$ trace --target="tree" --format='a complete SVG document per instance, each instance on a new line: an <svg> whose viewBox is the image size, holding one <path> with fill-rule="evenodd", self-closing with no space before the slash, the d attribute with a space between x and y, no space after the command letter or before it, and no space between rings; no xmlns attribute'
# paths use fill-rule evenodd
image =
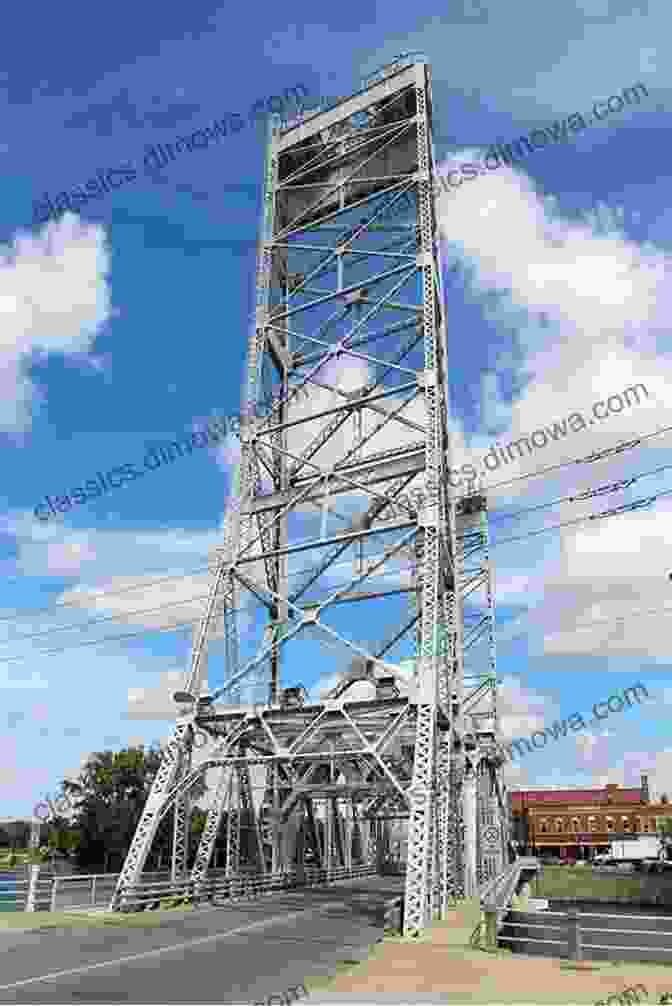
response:
<svg viewBox="0 0 672 1006"><path fill-rule="evenodd" d="M672 817L664 817L662 818L658 818L658 830L662 837L672 837Z"/></svg>
<svg viewBox="0 0 672 1006"><path fill-rule="evenodd" d="M48 835L47 842L49 849L53 852L59 852L66 855L71 855L75 853L81 841L81 833L75 828L70 826L65 822L59 819L52 822Z"/></svg>
<svg viewBox="0 0 672 1006"><path fill-rule="evenodd" d="M76 781L65 780L62 785L64 793L72 799L75 808L74 823L78 837L75 850L78 865L87 868L102 867L103 871L120 869L133 837L153 781L160 765L162 754L158 747L150 747L146 752L143 746L126 748L116 753L110 750L92 753ZM156 837L158 843L169 843L172 835L171 814L164 817ZM191 792L192 799L200 797L206 790L203 782L199 781Z"/></svg>

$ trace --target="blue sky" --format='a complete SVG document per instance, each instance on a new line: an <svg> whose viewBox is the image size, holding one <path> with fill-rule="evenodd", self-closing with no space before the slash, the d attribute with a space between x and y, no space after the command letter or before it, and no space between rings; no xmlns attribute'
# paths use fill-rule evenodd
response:
<svg viewBox="0 0 672 1006"><path fill-rule="evenodd" d="M661 50L672 28L669 4L602 0L557 4L482 0L413 10L399 4L314 11L309 5L253 13L207 1L149 11L121 2L90 17L90 8L14 8L4 16L11 44L0 79L3 102L0 293L0 448L2 459L0 546L0 814L26 813L92 750L167 737L171 727L169 693L180 684L189 659L190 629L166 631L173 622L197 619L207 585L208 554L220 543L231 459L228 445L206 449L46 522L34 518L35 505L125 463L141 463L150 444L238 411L254 279L264 155L262 130L253 126L180 157L152 180L141 169L147 147L182 137L300 83L312 95L346 95L361 88L361 78L405 50L423 50L432 70L435 148L441 173L482 158L489 148L567 119L641 81L649 96L526 158L517 171L504 167L437 198L447 275L452 422L456 459L480 459L495 441L502 445L643 381L648 401L507 466L497 481L565 462L672 425L669 346L672 178L664 166L672 81ZM509 768L511 783L635 782L648 770L656 792L672 788L667 709L672 697L667 621L672 603L672 508L664 499L653 508L495 546L503 725L508 736L527 735L539 725L583 710L641 679L651 691L651 702ZM574 466L492 491L494 517L672 464L669 437L658 437L597 464ZM614 507L672 486L665 472L618 492L492 523L495 541ZM51 225L34 224L33 204L130 163L138 177ZM309 645L300 678L309 689L319 686Z"/></svg>

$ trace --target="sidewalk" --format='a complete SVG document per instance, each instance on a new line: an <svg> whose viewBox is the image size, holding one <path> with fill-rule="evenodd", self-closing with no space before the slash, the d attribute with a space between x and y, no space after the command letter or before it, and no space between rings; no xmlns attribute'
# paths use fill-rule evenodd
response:
<svg viewBox="0 0 672 1006"><path fill-rule="evenodd" d="M579 965L558 959L514 955L504 950L493 953L471 949L468 940L480 917L478 899L469 899L451 913L445 921L435 923L426 935L415 941L401 937L387 938L375 947L368 959L331 979L304 978L310 1004L345 1003L413 1004L418 1003L478 1004L485 1006L532 1004L559 1006L591 1006L638 984L646 987L648 1003L657 1003L664 992L672 992L672 968L665 965L585 961Z"/></svg>

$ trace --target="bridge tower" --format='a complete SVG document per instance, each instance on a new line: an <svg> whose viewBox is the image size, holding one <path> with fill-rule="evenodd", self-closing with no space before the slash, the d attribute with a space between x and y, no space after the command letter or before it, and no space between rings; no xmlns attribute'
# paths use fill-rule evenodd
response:
<svg viewBox="0 0 672 1006"><path fill-rule="evenodd" d="M390 841L388 819L407 818L405 932L418 933L455 898L471 891L502 864L505 803L499 782L492 598L485 494L458 497L449 487L448 360L446 308L433 189L432 101L430 71L424 59L406 54L374 75L353 95L269 125L254 321L249 337L238 463L205 612L195 637L190 672L175 699L180 713L119 879L111 907L120 908L141 875L159 821L173 805L175 810L173 873L184 875L188 845L188 793L194 782L210 769L220 772L191 874L196 894L204 891L217 836L226 830L226 876L240 879L245 867L260 874L329 877L378 868ZM224 669L218 685L204 686L204 660L214 638L223 645ZM470 678L464 657L486 639L487 669ZM193 749L198 735L208 738L207 756L197 765ZM308 695L300 683L318 671L322 683ZM485 591L479 617L472 596Z"/></svg>

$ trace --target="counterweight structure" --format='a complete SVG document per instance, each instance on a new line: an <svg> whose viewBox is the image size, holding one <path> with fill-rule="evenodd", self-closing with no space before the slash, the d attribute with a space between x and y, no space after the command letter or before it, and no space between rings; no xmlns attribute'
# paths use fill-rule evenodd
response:
<svg viewBox="0 0 672 1006"><path fill-rule="evenodd" d="M269 134L254 327L250 335L239 462L206 611L195 637L190 674L177 698L180 713L121 874L112 907L120 908L141 876L160 819L174 808L173 875L185 877L189 859L189 789L206 772L219 775L190 875L196 894L204 891L218 837L224 835L226 874L234 879L246 871L302 877L316 866L329 876L363 866L378 869L390 842L389 820L403 820L407 829L405 932L418 933L455 898L470 893L505 866L506 816L497 733L493 606L485 495L451 496L446 477L450 454L447 406L448 374L445 303L434 201L430 71L424 60L402 57L334 108L301 113L293 122L273 122ZM224 651L223 684L208 691L204 660L220 644ZM207 756L196 765L194 737L208 737ZM310 698L298 681L321 676ZM398 212L406 193L415 211Z"/></svg>

